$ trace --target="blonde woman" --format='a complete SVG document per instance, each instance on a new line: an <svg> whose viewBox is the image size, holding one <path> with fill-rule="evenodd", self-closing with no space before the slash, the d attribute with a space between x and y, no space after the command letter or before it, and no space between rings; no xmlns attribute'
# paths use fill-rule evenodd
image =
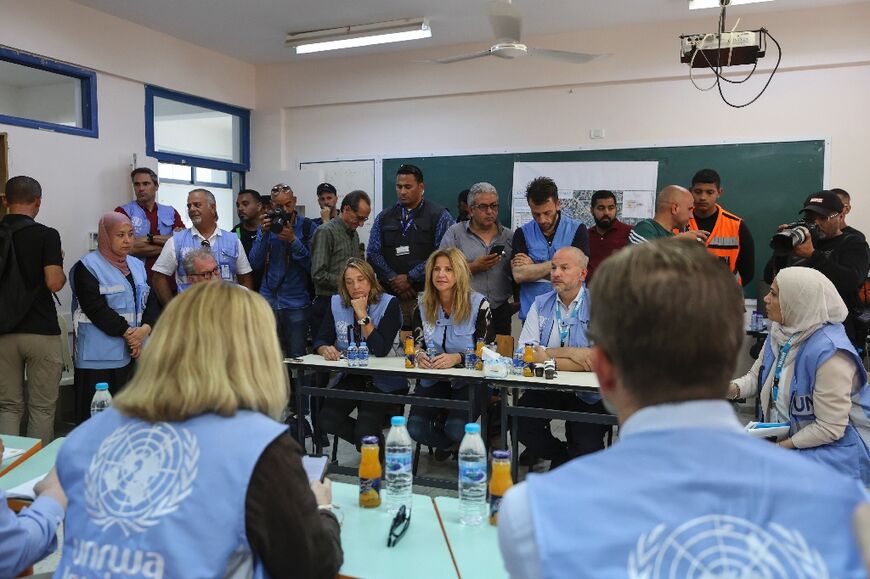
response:
<svg viewBox="0 0 870 579"><path fill-rule="evenodd" d="M357 345L365 340L371 356L382 357L396 355L396 341L402 322L399 300L383 291L370 264L359 258L349 258L339 277L338 294L331 297L330 307L326 310L320 330L313 343L313 350L328 360L338 361L342 352L348 348L350 336ZM325 431L336 435L358 446L363 436L374 435L383 441L382 428L385 415L400 413L402 409L390 404L327 398L318 416L319 426ZM329 383L338 389L390 393L408 393L408 383L406 378L374 377L340 373ZM357 418L349 416L357 408Z"/></svg>
<svg viewBox="0 0 870 579"><path fill-rule="evenodd" d="M57 474L70 499L66 520L63 554L57 572L59 576L105 576L117 574L175 577L271 576L276 577L335 577L342 561L338 522L330 511L331 489L329 482L309 484L301 463L301 449L277 420L287 404L286 377L271 308L262 297L234 284L216 282L193 286L170 302L143 353L133 379L115 400L115 406L85 422L68 437L57 459Z"/></svg>
<svg viewBox="0 0 870 579"><path fill-rule="evenodd" d="M434 251L426 261L424 290L419 299L417 308L414 312L412 325L418 353L417 357L420 368L443 369L463 366L466 349L474 347L478 337L489 343L495 339L491 326L491 311L487 297L471 290L469 269L463 253L454 247ZM446 421L437 420L445 411L435 408L413 406L411 410L408 425L409 434L418 442L439 449L438 458L447 458L445 451L461 442L468 413L462 410L448 411ZM469 385L441 380L419 380L414 394L421 397L467 399ZM427 349L434 349L435 355L431 360L426 353ZM476 400L475 417L479 412L480 400Z"/></svg>

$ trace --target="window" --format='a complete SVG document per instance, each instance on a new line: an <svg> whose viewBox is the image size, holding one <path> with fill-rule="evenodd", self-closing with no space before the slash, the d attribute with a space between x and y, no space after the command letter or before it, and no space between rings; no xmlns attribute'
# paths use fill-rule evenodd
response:
<svg viewBox="0 0 870 579"><path fill-rule="evenodd" d="M230 230L233 226L236 218L235 203L235 193L243 188L243 173L223 171L177 164L158 163L157 173L160 185L158 192L158 199L160 203L171 205L178 211L186 227L191 225L186 209L187 195L193 188L203 188L208 190L215 196L218 213L218 225L221 229Z"/></svg>
<svg viewBox="0 0 870 579"><path fill-rule="evenodd" d="M250 168L249 151L250 133L250 111L220 103L148 86L146 90L146 153L162 162L197 167L201 174L194 176L195 180L207 183L227 183L227 171L246 171ZM213 174L207 174L208 170L213 170Z"/></svg>
<svg viewBox="0 0 870 579"><path fill-rule="evenodd" d="M96 138L98 134L96 74L91 71L6 48L0 47L0 123L54 131Z"/></svg>

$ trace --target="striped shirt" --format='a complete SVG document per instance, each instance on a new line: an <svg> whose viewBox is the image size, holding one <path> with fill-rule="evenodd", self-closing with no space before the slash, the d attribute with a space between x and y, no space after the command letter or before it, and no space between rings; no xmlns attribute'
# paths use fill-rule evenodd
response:
<svg viewBox="0 0 870 579"><path fill-rule="evenodd" d="M636 223L629 235L629 244L638 244L645 243L654 239L673 237L674 233L666 229L654 219L646 219Z"/></svg>

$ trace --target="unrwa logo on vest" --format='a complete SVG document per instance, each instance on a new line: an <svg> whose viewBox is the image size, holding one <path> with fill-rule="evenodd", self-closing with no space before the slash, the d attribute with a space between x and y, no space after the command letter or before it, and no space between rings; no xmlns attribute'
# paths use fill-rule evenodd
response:
<svg viewBox="0 0 870 579"><path fill-rule="evenodd" d="M134 230L139 230L144 224L145 226L145 220L138 216L134 216L130 218Z"/></svg>
<svg viewBox="0 0 870 579"><path fill-rule="evenodd" d="M800 396L794 396L791 402L791 411L793 415L798 416L814 415L814 407L813 400L811 395L804 395Z"/></svg>
<svg viewBox="0 0 870 579"><path fill-rule="evenodd" d="M789 530L777 523L769 523L766 529L746 519L728 515L707 515L684 522L668 534L666 524L660 524L639 537L636 547L630 554L628 560L628 576L632 579L686 579L716 577L747 578L751 577L809 579L825 579L829 577L827 566L820 553L809 545L803 535L797 530Z"/></svg>
<svg viewBox="0 0 870 579"><path fill-rule="evenodd" d="M85 479L86 506L92 521L105 532L117 524L127 537L134 532L142 532L159 523L161 518L176 511L190 493L198 471L199 449L197 439L190 431L164 423L153 424L134 422L118 428L101 444L88 469Z"/></svg>

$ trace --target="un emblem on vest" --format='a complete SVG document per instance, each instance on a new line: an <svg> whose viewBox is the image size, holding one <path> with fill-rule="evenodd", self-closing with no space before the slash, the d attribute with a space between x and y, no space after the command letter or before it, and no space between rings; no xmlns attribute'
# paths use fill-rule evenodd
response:
<svg viewBox="0 0 870 579"><path fill-rule="evenodd" d="M818 551L809 546L802 534L772 522L765 529L745 519L726 515L709 515L689 520L667 534L667 525L661 524L648 533L641 535L633 552L629 555L628 574L631 579L738 578L759 577L769 579L789 578L826 579L829 575L826 564Z"/></svg>
<svg viewBox="0 0 870 579"><path fill-rule="evenodd" d="M145 225L145 220L138 216L133 216L131 219L131 223L135 231L139 229L144 225Z"/></svg>
<svg viewBox="0 0 870 579"><path fill-rule="evenodd" d="M105 532L117 525L127 536L136 532L142 532L159 523L161 518L176 511L184 499L188 497L197 474L197 466L200 453L196 437L186 429L174 427L166 423L153 424L136 422L118 428L101 444L88 469L85 479L86 506L92 521Z"/></svg>

